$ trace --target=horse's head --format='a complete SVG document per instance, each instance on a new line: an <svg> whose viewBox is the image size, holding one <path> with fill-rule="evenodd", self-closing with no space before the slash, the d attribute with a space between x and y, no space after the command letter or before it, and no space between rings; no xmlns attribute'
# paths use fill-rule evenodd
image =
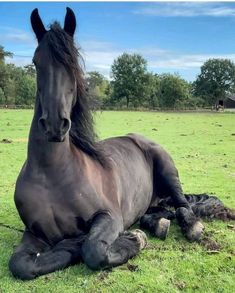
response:
<svg viewBox="0 0 235 293"><path fill-rule="evenodd" d="M76 27L76 19L73 11L68 7L65 19L64 27L63 30L57 22L51 25L50 30L46 30L38 13L37 9L33 10L31 17L31 24L38 41L38 46L35 52L33 60L37 73L37 96L41 110L41 115L38 120L39 128L44 132L47 137L48 141L54 141L59 142L63 141L71 126L71 122L70 118L73 106L76 102L78 83L77 75L81 74L77 59L78 53L74 43L73 38Z"/></svg>

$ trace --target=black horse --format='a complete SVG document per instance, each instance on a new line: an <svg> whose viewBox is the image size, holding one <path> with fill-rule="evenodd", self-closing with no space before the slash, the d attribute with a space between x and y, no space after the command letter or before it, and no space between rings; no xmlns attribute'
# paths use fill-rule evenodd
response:
<svg viewBox="0 0 235 293"><path fill-rule="evenodd" d="M140 220L140 225L156 236L165 239L170 225L170 220L176 217L184 235L191 241L199 240L203 227L195 215L210 216L222 215L229 218L229 212L218 199L204 195L184 197L176 168L169 154L160 146L139 135L131 134L126 136L107 139L96 143L92 118L87 97L83 73L79 64L79 54L74 44L73 36L76 28L76 20L73 11L68 7L63 30L57 22L52 24L49 31L45 29L36 8L31 14L31 24L39 43L33 59L37 72L37 90L34 115L29 136L27 159L17 179L15 194L15 203L25 228L21 244L17 248L10 259L9 267L13 275L21 279L31 279L77 263L82 260L92 269L107 268L123 264L136 255L146 245L146 236L141 230L127 231L130 226ZM167 210L165 206L174 206L176 213Z"/></svg>

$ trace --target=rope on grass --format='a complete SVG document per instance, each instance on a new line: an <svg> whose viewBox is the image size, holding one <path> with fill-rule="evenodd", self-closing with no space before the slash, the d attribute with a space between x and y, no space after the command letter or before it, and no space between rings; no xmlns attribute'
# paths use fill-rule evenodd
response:
<svg viewBox="0 0 235 293"><path fill-rule="evenodd" d="M24 230L16 228L6 224L0 222L0 227L2 227L13 230L19 232L23 233L24 231Z"/></svg>

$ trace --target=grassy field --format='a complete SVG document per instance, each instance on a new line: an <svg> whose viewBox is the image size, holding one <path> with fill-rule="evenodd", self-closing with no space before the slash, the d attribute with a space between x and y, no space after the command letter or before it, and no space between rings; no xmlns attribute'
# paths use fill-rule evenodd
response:
<svg viewBox="0 0 235 293"><path fill-rule="evenodd" d="M223 292L234 293L235 283L235 235L234 222L213 221L215 222L205 222L206 231L203 241L199 244L187 242L181 234L178 226L173 222L167 239L163 241L149 237L149 246L129 263L108 271L93 272L82 264L37 279L33 281L25 282L13 279L8 269L8 261L13 249L20 241L21 233L0 225L0 292L116 292ZM204 192L217 195L227 206L235 208L235 114L211 113L158 113L136 112L104 112L96 114L97 130L101 138L121 135L131 132L138 132L163 145L171 154L175 161L179 171L185 193L200 193ZM26 157L28 131L33 112L29 110L0 110L0 222L19 229L23 228L13 202L13 195L16 178Z"/></svg>

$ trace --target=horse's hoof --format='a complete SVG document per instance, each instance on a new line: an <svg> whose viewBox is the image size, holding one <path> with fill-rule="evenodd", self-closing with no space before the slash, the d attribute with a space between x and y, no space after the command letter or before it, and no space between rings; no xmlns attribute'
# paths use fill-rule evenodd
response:
<svg viewBox="0 0 235 293"><path fill-rule="evenodd" d="M138 242L140 246L140 250L144 249L146 247L147 243L147 237L145 233L142 230L138 229L134 229L136 230L132 230L131 233L134 234L137 239Z"/></svg>
<svg viewBox="0 0 235 293"><path fill-rule="evenodd" d="M165 240L168 234L170 226L170 220L163 218L161 218L157 221L154 233L154 235L162 240Z"/></svg>
<svg viewBox="0 0 235 293"><path fill-rule="evenodd" d="M186 234L186 237L191 241L198 241L200 238L203 232L204 228L203 224L201 222L197 221L189 230Z"/></svg>

